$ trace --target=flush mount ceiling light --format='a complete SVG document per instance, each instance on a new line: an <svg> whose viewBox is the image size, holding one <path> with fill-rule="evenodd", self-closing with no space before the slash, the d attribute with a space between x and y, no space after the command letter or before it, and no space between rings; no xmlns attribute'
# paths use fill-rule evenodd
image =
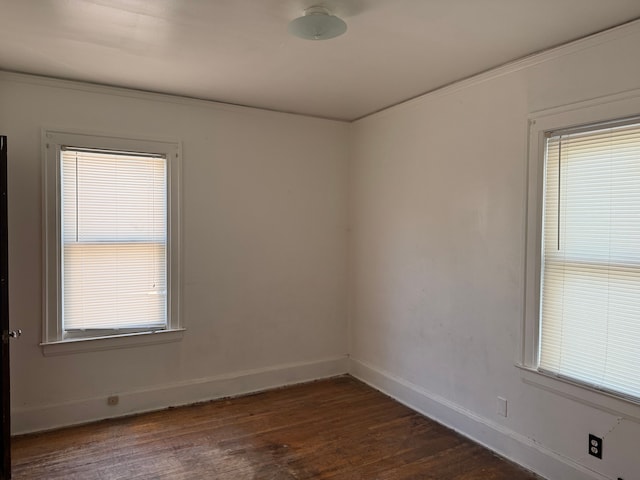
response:
<svg viewBox="0 0 640 480"><path fill-rule="evenodd" d="M338 17L331 14L327 8L319 6L314 6L306 9L304 15L293 20L289 23L288 30L291 34L304 39L315 40L326 40L336 37L345 33L347 29L346 23Z"/></svg>

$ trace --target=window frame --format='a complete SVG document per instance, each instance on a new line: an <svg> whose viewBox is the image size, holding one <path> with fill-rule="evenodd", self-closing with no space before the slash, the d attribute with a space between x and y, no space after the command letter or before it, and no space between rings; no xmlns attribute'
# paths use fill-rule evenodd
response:
<svg viewBox="0 0 640 480"><path fill-rule="evenodd" d="M528 118L527 157L525 184L526 189L525 206L526 212L524 230L525 249L524 268L523 316L521 326L521 341L516 366L521 369L522 380L526 383L597 408L616 414L621 414L640 419L640 402L633 399L539 370L540 314L540 299L542 252L544 188L544 177L546 138L548 132L571 129L634 117L640 115L640 89L627 92L532 113Z"/></svg>
<svg viewBox="0 0 640 480"><path fill-rule="evenodd" d="M181 318L181 249L180 240L181 232L180 217L182 148L180 140L165 140L43 128L42 134L43 184L43 324L41 346L45 355L50 355L134 346L180 340L184 330ZM132 332L126 329L88 333L85 337L75 334L65 338L62 326L62 296L61 179L61 159L60 154L62 146L147 153L165 156L167 163L167 321L166 329Z"/></svg>

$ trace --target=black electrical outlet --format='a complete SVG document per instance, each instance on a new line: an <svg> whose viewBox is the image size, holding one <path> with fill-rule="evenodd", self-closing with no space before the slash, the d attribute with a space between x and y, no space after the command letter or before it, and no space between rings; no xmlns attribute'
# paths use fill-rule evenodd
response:
<svg viewBox="0 0 640 480"><path fill-rule="evenodd" d="M602 459L603 439L594 435L589 434L589 449L588 453L591 455L600 459Z"/></svg>

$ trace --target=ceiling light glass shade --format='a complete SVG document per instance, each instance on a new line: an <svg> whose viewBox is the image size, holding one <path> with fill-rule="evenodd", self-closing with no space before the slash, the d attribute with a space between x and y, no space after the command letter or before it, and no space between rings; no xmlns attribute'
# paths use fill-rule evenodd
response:
<svg viewBox="0 0 640 480"><path fill-rule="evenodd" d="M326 8L322 7L311 7L305 10L305 15L295 19L289 23L288 30L291 34L304 39L315 40L324 40L336 37L345 33L347 29L346 23L338 17L330 14Z"/></svg>

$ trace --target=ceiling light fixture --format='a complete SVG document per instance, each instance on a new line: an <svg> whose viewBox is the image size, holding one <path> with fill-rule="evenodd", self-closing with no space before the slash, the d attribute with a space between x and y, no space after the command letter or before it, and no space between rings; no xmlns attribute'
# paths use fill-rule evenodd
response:
<svg viewBox="0 0 640 480"><path fill-rule="evenodd" d="M345 33L347 29L347 25L343 20L336 16L331 14L325 7L319 6L313 6L306 9L304 16L299 17L291 21L288 26L289 33L303 39L316 40L326 40L336 37Z"/></svg>

